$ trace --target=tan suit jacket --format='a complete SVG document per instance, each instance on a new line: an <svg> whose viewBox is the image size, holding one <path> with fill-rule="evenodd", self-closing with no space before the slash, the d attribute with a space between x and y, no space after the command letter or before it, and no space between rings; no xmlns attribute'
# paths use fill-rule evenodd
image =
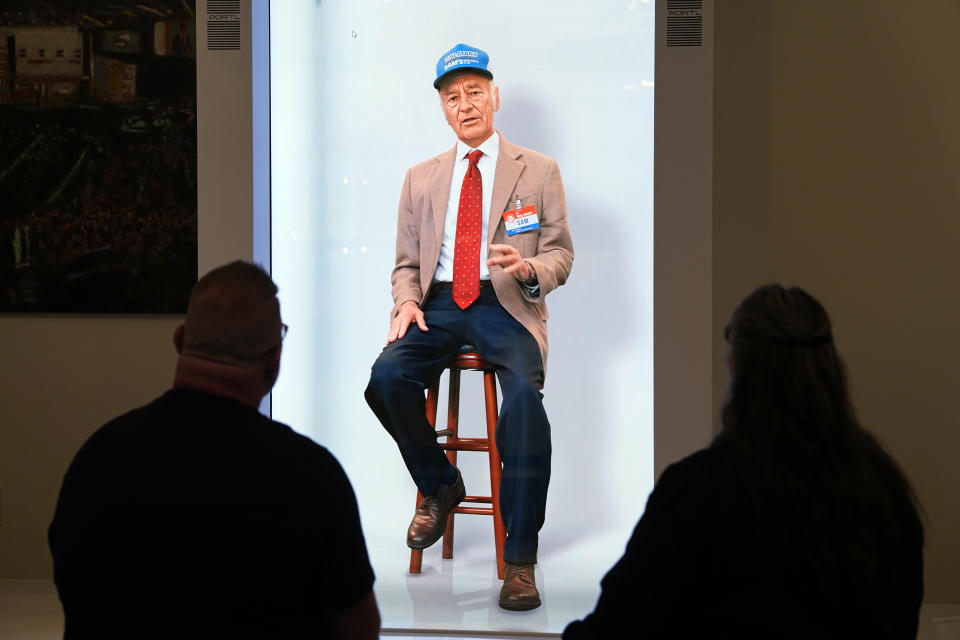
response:
<svg viewBox="0 0 960 640"><path fill-rule="evenodd" d="M558 167L555 161L535 151L511 144L501 134L488 225L488 242L513 245L533 266L539 281L539 296L533 297L511 274L505 274L500 266L490 267L490 277L500 304L533 335L539 346L545 374L548 348L546 328L547 310L544 299L549 292L565 283L573 263L573 249L567 222L564 192ZM413 300L422 306L428 295L440 254L455 157L455 148L410 168L406 175L399 204L396 261L392 276L392 293L395 304L390 315L392 320L403 302ZM518 195L524 206L535 204L541 228L512 236L506 234L502 212L513 209Z"/></svg>

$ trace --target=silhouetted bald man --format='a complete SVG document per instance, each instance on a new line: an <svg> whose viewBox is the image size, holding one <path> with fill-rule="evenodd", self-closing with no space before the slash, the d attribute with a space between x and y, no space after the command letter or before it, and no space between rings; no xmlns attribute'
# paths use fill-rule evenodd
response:
<svg viewBox="0 0 960 640"><path fill-rule="evenodd" d="M172 389L159 398L104 425L80 448L65 477L49 535L56 582L66 617L65 637L298 637L377 638L380 620L372 586L375 578L368 559L352 486L337 461L325 448L260 414L256 409L277 380L285 326L281 321L276 285L259 266L237 261L211 271L198 282L191 296L185 322L175 330L174 341L179 357Z"/></svg>

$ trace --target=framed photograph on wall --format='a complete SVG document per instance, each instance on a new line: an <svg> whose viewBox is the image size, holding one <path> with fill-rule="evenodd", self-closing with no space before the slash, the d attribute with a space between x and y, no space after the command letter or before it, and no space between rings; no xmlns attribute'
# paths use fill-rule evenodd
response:
<svg viewBox="0 0 960 640"><path fill-rule="evenodd" d="M7 2L0 11L0 312L139 313L182 313L197 273L196 80L194 1L157 0L128 7L89 2Z"/></svg>

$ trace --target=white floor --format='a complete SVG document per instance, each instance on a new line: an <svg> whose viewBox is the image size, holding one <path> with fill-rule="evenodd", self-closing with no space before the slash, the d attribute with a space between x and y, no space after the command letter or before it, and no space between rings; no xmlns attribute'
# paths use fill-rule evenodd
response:
<svg viewBox="0 0 960 640"><path fill-rule="evenodd" d="M391 441L382 446L394 448L384 456L389 462L376 467L376 473L351 473L351 478L358 495L366 544L376 576L375 590L385 631L425 630L455 634L474 633L480 635L491 633L559 636L568 623L591 612L599 595L599 582L624 551L643 504L625 508L607 502L605 494L584 494L582 489L562 485L577 473L556 473L547 504L546 523L539 536L538 563L534 572L543 605L530 612L508 612L496 606L502 582L496 576L493 524L491 517L461 514L455 517L454 559L441 560L441 541L424 551L422 574L413 575L408 572L410 552L405 543L405 533L415 506L416 490ZM469 494L489 494L489 474L486 456L462 454L457 460ZM632 496L637 503L644 501L649 490L644 486ZM641 479L629 478L623 486L641 486ZM569 462L557 462L557 468L570 469Z"/></svg>
<svg viewBox="0 0 960 640"><path fill-rule="evenodd" d="M393 593L400 581L386 581L378 587L384 630L381 637L401 637L407 640L437 640L441 638L455 638L459 640L479 640L492 637L511 639L555 636L549 630L558 628L560 619L569 619L563 604L574 609L579 598L562 585L567 581L545 567L544 607L534 612L512 614L498 610L484 580L469 577L459 559L429 564L426 557L423 575L410 577L400 593ZM63 621L55 589L51 579L0 579L0 637L4 640L54 640L62 637ZM917 640L960 640L960 604L923 604ZM418 598L436 598L437 605L444 604L450 607L443 618L430 622L421 630L392 630L399 621L414 619L425 620L433 605L421 603L415 608L408 603L415 593ZM942 625L938 636L934 621L955 618ZM480 621L486 621L487 630L469 630L480 625Z"/></svg>
<svg viewBox="0 0 960 640"><path fill-rule="evenodd" d="M377 574L376 590L384 631L426 630L459 634L516 634L554 637L559 635L570 621L584 616L593 609L599 592L599 580L622 550L625 541L619 533L609 539L598 538L580 544L576 554L542 549L535 571L536 580L543 606L528 612L511 612L500 609L496 604L502 583L496 575L490 519L458 517L453 559L442 560L440 543L424 551L422 573L413 575L408 572L409 556L401 538L392 549L387 550L371 545L370 551Z"/></svg>

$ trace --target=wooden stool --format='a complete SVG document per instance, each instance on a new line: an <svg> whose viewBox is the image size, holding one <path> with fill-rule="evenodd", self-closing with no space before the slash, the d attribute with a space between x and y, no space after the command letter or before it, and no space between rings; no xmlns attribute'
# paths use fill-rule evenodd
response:
<svg viewBox="0 0 960 640"><path fill-rule="evenodd" d="M495 431L498 418L498 407L494 368L491 364L483 360L472 345L464 345L454 362L450 365L447 428L436 432L437 438L446 436L446 441L439 445L446 451L450 464L456 465L458 451L488 452L491 492L490 496L466 496L463 503L491 504L483 507L465 506L454 507L449 514L443 538L442 559L453 559L454 514L459 513L493 516L494 531L498 577L503 580L504 574L503 551L506 535L499 505L499 493L502 470L501 459L495 443ZM478 370L483 372L487 438L460 438L458 430L460 375L462 370ZM428 390L426 402L426 415L431 426L436 427L436 420L439 386L439 380ZM410 573L421 573L422 550L411 550ZM422 493L417 491L417 505L423 499Z"/></svg>

